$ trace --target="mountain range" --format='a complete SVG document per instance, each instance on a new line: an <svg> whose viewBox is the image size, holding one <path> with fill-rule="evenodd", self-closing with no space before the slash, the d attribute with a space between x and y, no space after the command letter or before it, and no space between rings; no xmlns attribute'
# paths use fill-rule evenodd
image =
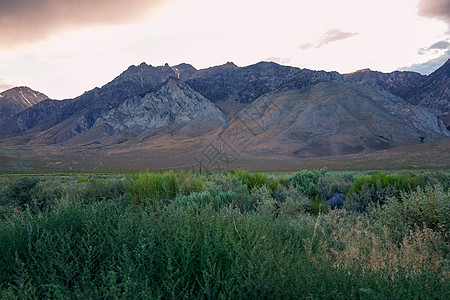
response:
<svg viewBox="0 0 450 300"><path fill-rule="evenodd" d="M153 66L144 63L129 68L101 88L95 88L73 99L53 100L42 94L25 87L14 88L0 94L0 156L13 157L13 149L27 148L37 157L42 156L37 149L51 149L54 153L75 151L82 154L94 149L93 160L106 154L119 159L119 153L135 153L137 158L143 150L148 156L154 153L177 153L180 162L193 162L209 148L213 147L218 154L231 158L268 160L273 159L304 159L322 157L343 157L347 155L381 153L395 149L429 142L448 143L450 135L450 117L448 113L450 97L450 59L445 64L428 76L413 72L399 71L383 73L365 69L349 74L301 69L265 61L241 68L230 62L223 65L199 70L188 64Z"/></svg>

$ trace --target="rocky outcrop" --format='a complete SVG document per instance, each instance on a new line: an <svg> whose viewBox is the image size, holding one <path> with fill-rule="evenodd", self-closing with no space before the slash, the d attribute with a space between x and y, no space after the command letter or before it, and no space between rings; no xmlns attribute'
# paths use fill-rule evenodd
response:
<svg viewBox="0 0 450 300"><path fill-rule="evenodd" d="M341 193L335 193L331 198L326 201L326 205L330 207L331 210L342 208L344 204L345 199L345 195Z"/></svg>
<svg viewBox="0 0 450 300"><path fill-rule="evenodd" d="M19 113L48 98L45 94L35 91L27 87L21 87L13 88L0 93L0 123L5 121L13 117Z"/></svg>
<svg viewBox="0 0 450 300"><path fill-rule="evenodd" d="M150 131L162 128L169 129L178 128L176 129L186 128L187 124L197 123L198 128L192 127L191 134L201 135L221 125L225 122L225 116L215 105L185 84L178 80L174 79L169 79L159 90L147 94L143 96L137 96L129 99L96 120L94 127L102 125L106 127L109 134L114 135L126 133L134 135L138 135L146 131Z"/></svg>

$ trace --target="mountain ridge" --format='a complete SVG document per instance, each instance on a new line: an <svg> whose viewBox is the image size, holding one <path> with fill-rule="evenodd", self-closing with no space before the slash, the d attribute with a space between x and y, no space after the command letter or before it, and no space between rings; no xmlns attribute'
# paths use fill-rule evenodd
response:
<svg viewBox="0 0 450 300"><path fill-rule="evenodd" d="M155 147L171 147L195 151L211 145L230 156L247 157L268 157L272 155L302 159L309 157L323 157L377 152L431 140L447 139L450 135L446 121L448 117L448 62L427 77L413 72L396 71L391 73L363 70L348 74L302 69L265 61L241 68L230 62L223 65L199 70L188 64L154 66L143 63L131 66L102 87L97 87L73 99L41 101L0 124L0 148L13 145L29 145L36 148L50 146L61 149L93 145L110 153L144 147L149 151Z"/></svg>

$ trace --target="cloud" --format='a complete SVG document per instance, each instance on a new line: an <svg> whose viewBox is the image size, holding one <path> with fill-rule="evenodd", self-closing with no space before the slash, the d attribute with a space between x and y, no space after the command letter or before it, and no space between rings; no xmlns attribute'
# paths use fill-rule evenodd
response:
<svg viewBox="0 0 450 300"><path fill-rule="evenodd" d="M413 64L413 65L401 68L398 70L405 71L414 71L419 73L428 75L429 74L433 72L443 65L450 57L450 50L447 50L446 53L434 59L432 59L423 63Z"/></svg>
<svg viewBox="0 0 450 300"><path fill-rule="evenodd" d="M270 57L268 58L267 58L263 61L270 62L274 62L278 64L286 64L290 62L291 60L288 58L274 57Z"/></svg>
<svg viewBox="0 0 450 300"><path fill-rule="evenodd" d="M425 17L434 18L444 21L450 28L450 0L420 0L418 7L418 14Z"/></svg>
<svg viewBox="0 0 450 300"><path fill-rule="evenodd" d="M312 48L320 48L325 45L342 40L346 39L359 34L360 33L344 32L338 29L330 29L325 33L317 44L309 43L300 44L299 47L302 50L304 50Z"/></svg>
<svg viewBox="0 0 450 300"><path fill-rule="evenodd" d="M319 48L327 44L342 40L349 38L358 34L359 33L343 32L337 29L332 29L327 31L325 35L320 42L316 47Z"/></svg>
<svg viewBox="0 0 450 300"><path fill-rule="evenodd" d="M13 87L14 87L14 85L10 83L5 80L0 78L0 92L2 92Z"/></svg>
<svg viewBox="0 0 450 300"><path fill-rule="evenodd" d="M440 41L433 44L428 48L430 49L448 49L450 45L450 43L448 41L444 40L442 41Z"/></svg>
<svg viewBox="0 0 450 300"><path fill-rule="evenodd" d="M439 53L441 49L442 50L450 50L450 44L447 40L444 40L436 42L430 46L425 48L421 48L418 50L418 54L421 55L425 55L430 52Z"/></svg>
<svg viewBox="0 0 450 300"><path fill-rule="evenodd" d="M157 10L163 5L176 0L134 0L130 1L116 0L63 0L59 1L51 0L0 0L0 48L11 48L18 45L27 44L42 40L46 40L54 35L62 33L66 31L75 30L90 26L115 25L133 23L141 20Z"/></svg>

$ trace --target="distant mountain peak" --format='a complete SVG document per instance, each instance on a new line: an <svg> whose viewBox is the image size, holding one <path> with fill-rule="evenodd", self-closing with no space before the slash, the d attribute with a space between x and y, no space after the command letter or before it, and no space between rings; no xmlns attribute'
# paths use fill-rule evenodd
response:
<svg viewBox="0 0 450 300"><path fill-rule="evenodd" d="M25 86L19 86L7 90L1 93L0 94L0 122L6 121L15 115L28 108L44 100L49 98L44 94Z"/></svg>

